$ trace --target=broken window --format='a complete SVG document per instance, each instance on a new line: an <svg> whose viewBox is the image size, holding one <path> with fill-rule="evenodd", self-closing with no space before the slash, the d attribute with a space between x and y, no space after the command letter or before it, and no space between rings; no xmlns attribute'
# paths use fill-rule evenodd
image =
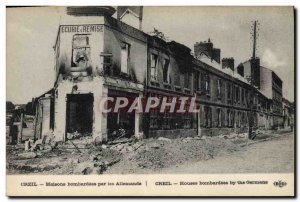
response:
<svg viewBox="0 0 300 202"><path fill-rule="evenodd" d="M210 94L210 78L208 74L206 74L205 77L205 90L206 94Z"/></svg>
<svg viewBox="0 0 300 202"><path fill-rule="evenodd" d="M90 57L90 48L89 39L89 35L85 34L76 34L73 36L72 53L72 59L71 64L72 62L72 67L80 67L85 68L86 66L86 62L89 61Z"/></svg>
<svg viewBox="0 0 300 202"><path fill-rule="evenodd" d="M163 115L163 124L162 129L170 129L170 119L171 117L169 112L165 111Z"/></svg>
<svg viewBox="0 0 300 202"><path fill-rule="evenodd" d="M220 127L222 126L222 111L219 107L217 110L217 126Z"/></svg>
<svg viewBox="0 0 300 202"><path fill-rule="evenodd" d="M200 77L201 87L201 91L203 91L204 93L205 89L205 74L203 73L201 73Z"/></svg>
<svg viewBox="0 0 300 202"><path fill-rule="evenodd" d="M221 96L221 81L219 78L217 81L217 94L220 99Z"/></svg>
<svg viewBox="0 0 300 202"><path fill-rule="evenodd" d="M151 54L151 71L150 76L151 74L151 80L152 80L156 81L157 79L157 69L158 55L154 54Z"/></svg>
<svg viewBox="0 0 300 202"><path fill-rule="evenodd" d="M235 127L235 111L231 111L231 126L234 127Z"/></svg>
<svg viewBox="0 0 300 202"><path fill-rule="evenodd" d="M170 83L169 67L169 59L164 59L163 74L163 82L166 83Z"/></svg>
<svg viewBox="0 0 300 202"><path fill-rule="evenodd" d="M156 129L158 126L157 120L158 118L158 109L151 109L150 112L150 129Z"/></svg>
<svg viewBox="0 0 300 202"><path fill-rule="evenodd" d="M244 104L244 102L245 92L243 88L242 88L241 101L242 104Z"/></svg>
<svg viewBox="0 0 300 202"><path fill-rule="evenodd" d="M127 74L128 74L128 62L129 58L130 46L129 44L123 42L121 46L121 72Z"/></svg>
<svg viewBox="0 0 300 202"><path fill-rule="evenodd" d="M187 71L184 75L184 87L188 89L190 88L190 73L188 72Z"/></svg>
<svg viewBox="0 0 300 202"><path fill-rule="evenodd" d="M230 110L228 108L227 113L227 125L229 128L231 124L230 123L231 118L230 115Z"/></svg>
<svg viewBox="0 0 300 202"><path fill-rule="evenodd" d="M237 100L238 92L238 87L236 86L234 86L234 102L237 102L238 98Z"/></svg>
<svg viewBox="0 0 300 202"><path fill-rule="evenodd" d="M239 87L237 87L237 102L240 103L241 99L241 88Z"/></svg>
<svg viewBox="0 0 300 202"><path fill-rule="evenodd" d="M184 129L188 129L192 128L192 118L190 114L185 114L184 117Z"/></svg>
<svg viewBox="0 0 300 202"><path fill-rule="evenodd" d="M227 83L227 99L228 103L231 103L232 91L232 87L230 83Z"/></svg>
<svg viewBox="0 0 300 202"><path fill-rule="evenodd" d="M105 75L111 75L113 74L112 69L112 54L101 54L100 56L101 62L103 69Z"/></svg>
<svg viewBox="0 0 300 202"><path fill-rule="evenodd" d="M199 76L200 78L199 72L195 72L194 75L194 90L196 91L200 90L200 83Z"/></svg>
<svg viewBox="0 0 300 202"><path fill-rule="evenodd" d="M205 106L204 108L205 120L205 126L206 128L210 128L211 127L212 119L211 121L212 117L212 112L210 107Z"/></svg>
<svg viewBox="0 0 300 202"><path fill-rule="evenodd" d="M237 127L240 127L241 125L241 112L237 112L237 119L236 117L237 121Z"/></svg>

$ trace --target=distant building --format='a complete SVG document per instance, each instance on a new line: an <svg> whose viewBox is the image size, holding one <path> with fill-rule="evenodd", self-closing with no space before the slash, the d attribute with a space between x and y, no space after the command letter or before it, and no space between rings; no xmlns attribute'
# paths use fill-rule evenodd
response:
<svg viewBox="0 0 300 202"><path fill-rule="evenodd" d="M251 64L251 60L244 62L246 63L240 64L237 68L237 72L248 80L253 82L253 86L255 86L269 101L268 103L269 105L271 116L270 122L272 122L270 125L273 127L283 127L282 106L282 81L277 74L273 71L265 67L261 66L258 57L255 60L256 65L254 65L252 69Z"/></svg>
<svg viewBox="0 0 300 202"><path fill-rule="evenodd" d="M293 131L294 123L294 118L295 114L294 107L294 103L293 103L288 100L284 98L282 99L283 107L283 118L284 128L291 128Z"/></svg>

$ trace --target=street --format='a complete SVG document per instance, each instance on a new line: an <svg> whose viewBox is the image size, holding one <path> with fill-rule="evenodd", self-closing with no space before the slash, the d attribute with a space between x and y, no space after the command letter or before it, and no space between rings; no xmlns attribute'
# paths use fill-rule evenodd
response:
<svg viewBox="0 0 300 202"><path fill-rule="evenodd" d="M221 155L206 161L201 161L193 163L185 164L166 168L160 171L160 173L229 173L289 173L294 171L294 144L293 133L285 133L279 137L271 140L257 143L247 146L243 147L243 149L234 153L225 153Z"/></svg>
<svg viewBox="0 0 300 202"><path fill-rule="evenodd" d="M253 140L249 140L243 136L235 136L231 135L225 136L196 138L185 138L169 139L165 138L153 139L146 139L136 142L130 142L130 140L124 140L120 141L116 144L109 144L96 147L92 145L92 138L81 139L77 141L73 140L73 145L69 142L61 143L52 149L48 149L48 145L41 145L38 150L31 152L24 152L24 147L16 146L7 147L7 168L9 174L75 174L130 174L137 173L141 174L150 173L165 173L169 174L178 173L184 173L188 174L193 173L201 174L216 173L288 173L293 172L294 164L294 156L293 133L285 131L265 131ZM73 146L77 144L77 149ZM90 172L86 173L87 168Z"/></svg>

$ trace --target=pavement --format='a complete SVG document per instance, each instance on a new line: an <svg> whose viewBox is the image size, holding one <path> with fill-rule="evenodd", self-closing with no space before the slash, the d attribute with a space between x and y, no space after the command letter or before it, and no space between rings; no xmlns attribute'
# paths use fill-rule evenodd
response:
<svg viewBox="0 0 300 202"><path fill-rule="evenodd" d="M7 146L7 173L11 174L123 174L188 173L263 173L286 172L293 172L294 164L294 144L293 133L286 131L261 131L254 140L249 140L246 134L231 134L213 137L192 137L171 139L165 138L137 140L124 138L102 145L95 145L90 137L84 137L63 143L55 144L41 143L31 151L24 151L24 144Z"/></svg>
<svg viewBox="0 0 300 202"><path fill-rule="evenodd" d="M234 153L225 153L212 159L206 161L202 161L166 168L160 171L159 173L230 173L290 173L294 172L294 134L291 132L287 133L279 134L274 134L266 139L252 142L243 146L241 150L237 151Z"/></svg>

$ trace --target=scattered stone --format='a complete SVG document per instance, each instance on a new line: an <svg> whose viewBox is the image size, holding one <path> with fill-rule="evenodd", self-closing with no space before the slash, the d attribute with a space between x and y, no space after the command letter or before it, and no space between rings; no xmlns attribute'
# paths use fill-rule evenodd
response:
<svg viewBox="0 0 300 202"><path fill-rule="evenodd" d="M53 149L57 148L58 144L58 142L57 142L53 140L52 140L50 144L50 145L52 148Z"/></svg>
<svg viewBox="0 0 300 202"><path fill-rule="evenodd" d="M104 162L106 166L111 166L117 163L122 159L119 158L114 158L116 159L111 159L108 161L106 161Z"/></svg>
<svg viewBox="0 0 300 202"><path fill-rule="evenodd" d="M67 133L67 139L71 140L74 139L78 138L82 135L76 131L76 132L71 133Z"/></svg>
<svg viewBox="0 0 300 202"><path fill-rule="evenodd" d="M128 152L132 152L133 151L133 147L132 146L128 146L127 148L126 146L126 149Z"/></svg>
<svg viewBox="0 0 300 202"><path fill-rule="evenodd" d="M42 139L39 139L35 141L35 145L42 144L43 144Z"/></svg>
<svg viewBox="0 0 300 202"><path fill-rule="evenodd" d="M136 143L132 146L134 151L135 151L140 148L145 144L143 143Z"/></svg>
<svg viewBox="0 0 300 202"><path fill-rule="evenodd" d="M91 155L90 157L89 155L89 160L92 161L98 161L99 159L98 160L98 155Z"/></svg>
<svg viewBox="0 0 300 202"><path fill-rule="evenodd" d="M42 153L46 153L52 151L52 147L49 145L40 145L42 152Z"/></svg>
<svg viewBox="0 0 300 202"><path fill-rule="evenodd" d="M84 162L89 160L89 156L85 155L83 155L79 157L77 162L80 163Z"/></svg>
<svg viewBox="0 0 300 202"><path fill-rule="evenodd" d="M154 143L149 146L152 148L159 149L160 147L161 146L157 143Z"/></svg>
<svg viewBox="0 0 300 202"><path fill-rule="evenodd" d="M116 148L119 152L120 151L124 148L124 145L120 144L116 146Z"/></svg>
<svg viewBox="0 0 300 202"><path fill-rule="evenodd" d="M112 145L122 143L126 143L134 141L132 140L134 139L123 138L121 139L115 140L111 142L107 143L110 145Z"/></svg>
<svg viewBox="0 0 300 202"><path fill-rule="evenodd" d="M38 155L34 152L26 152L18 154L18 157L21 159L30 159L38 157L36 156Z"/></svg>
<svg viewBox="0 0 300 202"><path fill-rule="evenodd" d="M105 163L101 163L103 164L98 165L96 171L97 174L103 174L107 169L107 165L106 167Z"/></svg>
<svg viewBox="0 0 300 202"><path fill-rule="evenodd" d="M89 167L86 167L82 172L83 175L88 175L92 173L93 171L93 169Z"/></svg>
<svg viewBox="0 0 300 202"><path fill-rule="evenodd" d="M46 140L48 136L46 135L45 134L42 138L42 144L45 144Z"/></svg>
<svg viewBox="0 0 300 202"><path fill-rule="evenodd" d="M240 138L246 138L247 137L247 133L240 133L242 134L238 134L237 137Z"/></svg>
<svg viewBox="0 0 300 202"><path fill-rule="evenodd" d="M144 139L144 133L142 132L138 132L140 133L135 134L134 138L137 140L141 140Z"/></svg>
<svg viewBox="0 0 300 202"><path fill-rule="evenodd" d="M94 141L95 146L101 145L102 143L102 138L99 137L101 136L97 136Z"/></svg>
<svg viewBox="0 0 300 202"><path fill-rule="evenodd" d="M14 146L16 147L14 148L19 149L25 149L25 145L23 144L18 144Z"/></svg>
<svg viewBox="0 0 300 202"><path fill-rule="evenodd" d="M102 149L107 149L107 145L103 144L101 146Z"/></svg>
<svg viewBox="0 0 300 202"><path fill-rule="evenodd" d="M27 151L31 148L33 144L33 140L29 139L30 140L25 141L25 151Z"/></svg>
<svg viewBox="0 0 300 202"><path fill-rule="evenodd" d="M42 157L43 155L43 153L39 151L35 152L37 156L35 157Z"/></svg>
<svg viewBox="0 0 300 202"><path fill-rule="evenodd" d="M29 150L34 151L41 149L41 147L40 147L42 144L42 139L38 139L31 148L31 149Z"/></svg>
<svg viewBox="0 0 300 202"><path fill-rule="evenodd" d="M68 159L68 163L72 164L76 162L73 158L69 158L71 159Z"/></svg>
<svg viewBox="0 0 300 202"><path fill-rule="evenodd" d="M165 141L171 143L173 141L171 139L163 137L159 137L158 140L163 141Z"/></svg>

